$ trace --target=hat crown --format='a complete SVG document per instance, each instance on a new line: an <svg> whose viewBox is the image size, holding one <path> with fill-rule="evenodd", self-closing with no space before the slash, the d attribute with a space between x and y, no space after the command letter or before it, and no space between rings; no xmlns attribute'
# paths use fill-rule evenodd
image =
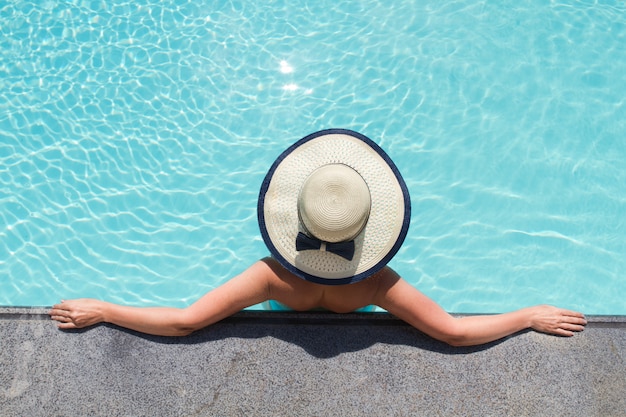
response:
<svg viewBox="0 0 626 417"><path fill-rule="evenodd" d="M370 214L371 202L370 192L367 184L360 174L352 168L343 164L329 164L321 167L312 172L303 184L298 197L298 210L302 224L311 235L323 241L330 242L340 242L353 239L362 231L366 224Z"/></svg>

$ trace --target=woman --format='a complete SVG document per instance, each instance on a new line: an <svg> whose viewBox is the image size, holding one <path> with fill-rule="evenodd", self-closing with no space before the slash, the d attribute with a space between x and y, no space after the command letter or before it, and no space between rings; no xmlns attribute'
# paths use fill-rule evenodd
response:
<svg viewBox="0 0 626 417"><path fill-rule="evenodd" d="M216 322L254 304L274 300L298 311L322 308L339 313L349 312L370 305L377 305L432 337L456 346L483 344L527 328L567 337L583 329L587 322L581 313L548 306L535 306L504 314L455 318L405 281L386 265L399 249L407 234L410 217L410 201L406 185L395 165L384 151L368 138L358 133L341 129L331 129L314 133L297 142L279 156L270 169L262 185L258 205L258 217L262 236L272 255L255 263L241 274L205 295L185 309L128 307L91 299L63 301L51 309L50 314L61 329L80 328L102 322L107 322L138 331L156 335L185 335Z"/></svg>

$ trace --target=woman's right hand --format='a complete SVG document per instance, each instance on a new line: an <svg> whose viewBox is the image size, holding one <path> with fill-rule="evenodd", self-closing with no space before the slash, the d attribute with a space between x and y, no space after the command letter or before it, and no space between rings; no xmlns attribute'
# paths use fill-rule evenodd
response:
<svg viewBox="0 0 626 417"><path fill-rule="evenodd" d="M583 330L587 322L583 314L578 312L559 308L547 305L542 305L531 307L530 327L536 331L563 336L573 336L575 332L579 332Z"/></svg>

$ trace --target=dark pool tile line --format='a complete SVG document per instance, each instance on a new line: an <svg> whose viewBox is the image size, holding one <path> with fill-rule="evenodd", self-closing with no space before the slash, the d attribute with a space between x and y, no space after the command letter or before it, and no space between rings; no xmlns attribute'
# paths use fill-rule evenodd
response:
<svg viewBox="0 0 626 417"><path fill-rule="evenodd" d="M381 325L388 326L392 325L405 326L409 325L386 312L337 314L329 312L294 312L282 311L278 312L266 311L243 311L223 320L228 323L247 322L256 322L266 324L303 324L318 325L326 323L336 325L340 324L347 325ZM50 307L39 307L0 307L0 320L49 320L48 312ZM586 317L590 327L626 328L626 315L590 315ZM465 314L453 314L458 317L465 316Z"/></svg>

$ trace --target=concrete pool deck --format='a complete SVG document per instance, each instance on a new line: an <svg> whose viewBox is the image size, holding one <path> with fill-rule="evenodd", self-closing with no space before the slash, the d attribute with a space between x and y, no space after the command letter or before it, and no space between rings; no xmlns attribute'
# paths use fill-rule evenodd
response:
<svg viewBox="0 0 626 417"><path fill-rule="evenodd" d="M476 348L455 348L439 343L387 314L353 314L244 312L183 339L146 336L105 324L81 331L60 332L42 309L0 308L0 416L416 416L452 415L471 416L626 416L626 317L589 317L588 329L572 338L562 338L526 331L498 342Z"/></svg>

